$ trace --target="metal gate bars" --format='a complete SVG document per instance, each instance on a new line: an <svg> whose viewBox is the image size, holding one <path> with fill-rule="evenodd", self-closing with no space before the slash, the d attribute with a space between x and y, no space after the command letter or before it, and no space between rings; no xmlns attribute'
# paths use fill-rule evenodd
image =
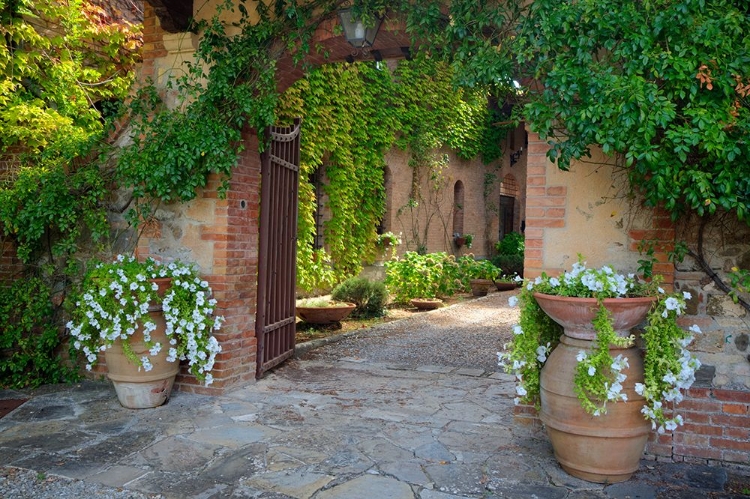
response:
<svg viewBox="0 0 750 499"><path fill-rule="evenodd" d="M263 374L293 355L295 347L295 321L296 254L300 147L300 119L296 119L292 127L269 127L271 143L261 156L261 197L258 282L256 323L257 353L257 370L256 375L259 379Z"/></svg>

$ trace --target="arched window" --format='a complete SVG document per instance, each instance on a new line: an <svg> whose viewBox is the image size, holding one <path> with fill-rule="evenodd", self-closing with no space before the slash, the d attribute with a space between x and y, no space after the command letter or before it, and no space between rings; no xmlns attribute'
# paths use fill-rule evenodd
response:
<svg viewBox="0 0 750 499"><path fill-rule="evenodd" d="M459 180L454 185L453 224L453 233L455 234L464 235L464 187L463 182Z"/></svg>

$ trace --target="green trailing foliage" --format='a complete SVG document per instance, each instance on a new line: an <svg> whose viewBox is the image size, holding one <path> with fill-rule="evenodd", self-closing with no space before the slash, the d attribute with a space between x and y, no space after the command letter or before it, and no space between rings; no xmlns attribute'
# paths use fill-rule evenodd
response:
<svg viewBox="0 0 750 499"><path fill-rule="evenodd" d="M598 2L543 0L533 2L519 35L519 61L535 69L533 76L543 83L543 88L531 96L525 113L531 128L553 144L549 156L561 169L569 169L572 160L589 157L591 145L598 144L606 155L618 155L635 191L640 192L650 204L663 206L676 218L690 210L701 216L720 209L733 212L742 220L747 220L750 203L750 44L747 27L750 23L750 14L745 3L731 0L654 0L639 2L620 2L603 10Z"/></svg>
<svg viewBox="0 0 750 499"><path fill-rule="evenodd" d="M332 292L332 299L338 301L353 303L357 306L352 312L351 316L362 318L375 317L379 317L385 314L385 308L388 298L388 294L385 284L380 281L371 281L362 277L354 277L346 280L336 286Z"/></svg>
<svg viewBox="0 0 750 499"><path fill-rule="evenodd" d="M66 382L77 379L77 374L61 357L61 333L54 320L54 311L48 286L40 278L30 277L17 280L7 287L0 287L0 366L0 386L7 388L37 387L42 384Z"/></svg>
<svg viewBox="0 0 750 499"><path fill-rule="evenodd" d="M111 18L99 7L90 1L74 0L63 4L51 1L22 1L0 2L0 15L6 42L0 46L0 152L7 161L0 185L0 223L5 237L15 243L19 258L25 263L32 263L44 250L53 259L76 251L83 233L99 241L108 231L104 206L110 172L105 138L134 77L131 69L137 60L140 43L140 28Z"/></svg>
<svg viewBox="0 0 750 499"><path fill-rule="evenodd" d="M340 280L360 271L363 255L369 255L378 248L376 228L385 211L384 154L395 145L411 152L411 165L416 168L429 164L435 149L444 145L454 148L460 157L470 158L485 153L486 135L494 132L487 129L487 87L474 90L453 90L452 71L446 64L423 59L412 61L401 61L392 74L384 64L378 69L370 63L328 65L311 71L286 92L277 112L287 122L296 116L304 116L301 151L300 204L298 226L298 285L307 290L324 288L333 280ZM318 170L325 172L323 188L331 215L324 228L325 249L313 250L316 231L315 214L318 203L311 177ZM320 264L327 261L333 262L327 267Z"/></svg>

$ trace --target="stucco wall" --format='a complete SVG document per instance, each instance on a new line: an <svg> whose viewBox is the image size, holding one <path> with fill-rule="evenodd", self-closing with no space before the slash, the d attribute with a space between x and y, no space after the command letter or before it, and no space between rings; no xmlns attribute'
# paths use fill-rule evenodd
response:
<svg viewBox="0 0 750 499"><path fill-rule="evenodd" d="M387 208L383 223L384 228L402 236L403 243L398 249L399 254L409 251L417 251L417 242L425 242L427 252L445 252L458 255L471 253L478 257L491 257L494 253L494 247L498 239L498 207L502 180L512 178L516 180L514 230L519 231L525 208L524 203L526 167L525 154L521 153L517 162L511 167L508 153L510 137L506 137L503 149L506 153L502 159L486 166L480 159L462 160L449 150L440 151L448 157L447 165L440 170L440 179L436 182L425 169L419 173L420 187L424 201L418 207L408 207L414 172L408 163L409 153L395 148L387 153L385 159L388 171L386 177ZM454 225L455 186L458 181L463 185L464 197L462 205L463 218L462 231ZM457 247L452 236L457 232L474 235L472 248ZM518 142L525 132L520 129ZM429 218L429 230L425 229ZM436 191L435 185L441 186Z"/></svg>

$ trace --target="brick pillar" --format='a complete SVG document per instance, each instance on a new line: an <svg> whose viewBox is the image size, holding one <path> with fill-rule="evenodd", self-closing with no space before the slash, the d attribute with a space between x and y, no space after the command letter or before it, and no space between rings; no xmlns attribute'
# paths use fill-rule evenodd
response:
<svg viewBox="0 0 750 499"><path fill-rule="evenodd" d="M218 199L219 180L214 178L203 192L203 197L215 198L214 223L203 225L200 239L210 243L213 248L213 271L204 277L211 285L218 303L216 313L223 316L226 322L215 335L222 347L213 370L214 383L208 387L203 387L191 376L183 374L178 377L176 384L179 389L197 393L218 394L229 388L248 383L255 379L257 347L255 335L255 315L257 303L258 247L260 196L260 159L257 136L247 130L243 135L245 148L233 170L230 187L225 199Z"/></svg>
<svg viewBox="0 0 750 499"><path fill-rule="evenodd" d="M144 224L136 253L139 259L150 257L166 261L177 255L186 254L199 265L203 276L211 286L217 301L216 314L225 317L225 322L215 335L222 348L212 371L214 382L208 388L202 385L183 368L176 381L175 388L196 393L217 394L255 379L257 346L255 335L255 316L257 288L260 175L260 159L257 136L252 131L244 131L243 136L244 148L233 171L228 191L224 199L220 199L218 190L221 179L211 176L206 187L200 190L196 199L183 205L163 206L164 210L173 213L172 217L164 220L151 219ZM144 60L140 76L158 78L160 59L171 55L164 45L163 32L152 8L146 3L144 22Z"/></svg>
<svg viewBox="0 0 750 499"><path fill-rule="evenodd" d="M547 143L541 140L537 134L527 130L528 135L526 205L525 253L524 258L524 278L536 278L544 269L544 239L545 231L550 228L563 228L566 224L565 220L567 199L567 187L547 184L547 168L555 166L549 166L546 154L550 147Z"/></svg>

